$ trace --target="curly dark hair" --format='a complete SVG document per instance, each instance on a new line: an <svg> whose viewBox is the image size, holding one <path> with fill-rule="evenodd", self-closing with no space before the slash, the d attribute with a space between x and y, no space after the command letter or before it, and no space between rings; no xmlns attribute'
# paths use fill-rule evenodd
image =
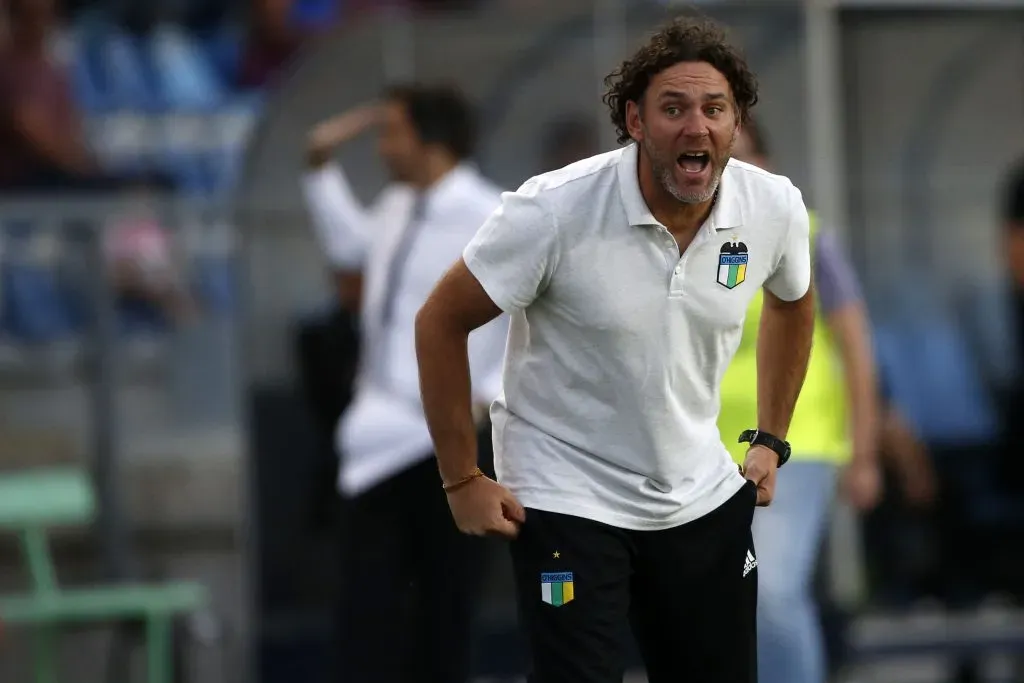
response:
<svg viewBox="0 0 1024 683"><path fill-rule="evenodd" d="M605 78L606 91L602 99L610 110L611 120L617 131L620 145L631 139L626 126L627 101L641 102L651 80L659 73L676 64L684 62L706 62L723 74L730 85L739 113L739 120L743 124L758 100L758 83L740 51L728 42L724 29L709 19L701 17L686 17L676 19L664 26L639 50Z"/></svg>

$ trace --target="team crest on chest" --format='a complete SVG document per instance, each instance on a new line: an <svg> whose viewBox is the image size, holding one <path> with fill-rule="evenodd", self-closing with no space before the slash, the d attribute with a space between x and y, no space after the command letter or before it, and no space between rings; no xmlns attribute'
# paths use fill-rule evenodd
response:
<svg viewBox="0 0 1024 683"><path fill-rule="evenodd" d="M744 243L738 241L735 237L721 246L717 273L717 283L729 289L732 289L744 282L746 274L749 258L747 247Z"/></svg>

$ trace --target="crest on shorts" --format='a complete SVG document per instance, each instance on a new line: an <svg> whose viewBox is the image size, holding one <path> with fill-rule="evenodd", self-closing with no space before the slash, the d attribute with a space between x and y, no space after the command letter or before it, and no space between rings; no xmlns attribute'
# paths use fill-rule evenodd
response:
<svg viewBox="0 0 1024 683"><path fill-rule="evenodd" d="M570 602L574 599L574 584L572 572L560 572L556 573L541 573L541 594L542 602L557 607L561 606Z"/></svg>
<svg viewBox="0 0 1024 683"><path fill-rule="evenodd" d="M734 238L721 246L717 275L717 282L728 289L732 289L744 282L749 259L749 255L745 244Z"/></svg>

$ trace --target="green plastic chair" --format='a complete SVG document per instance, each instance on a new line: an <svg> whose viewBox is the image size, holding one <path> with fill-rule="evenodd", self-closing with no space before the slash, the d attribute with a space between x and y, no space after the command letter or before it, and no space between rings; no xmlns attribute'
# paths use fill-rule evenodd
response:
<svg viewBox="0 0 1024 683"><path fill-rule="evenodd" d="M117 621L140 620L146 624L147 683L171 683L173 676L172 641L172 621L175 616L197 611L208 606L209 594L201 584L185 582L142 585L120 584L62 589L57 582L46 532L54 527L81 527L92 523L96 510L94 491L88 475L80 469L68 467L0 474L0 530L16 534L29 571L32 591L27 594L0 596L0 621L11 627L22 626L32 630L34 676L36 683L57 683L56 657L56 637L60 626Z"/></svg>

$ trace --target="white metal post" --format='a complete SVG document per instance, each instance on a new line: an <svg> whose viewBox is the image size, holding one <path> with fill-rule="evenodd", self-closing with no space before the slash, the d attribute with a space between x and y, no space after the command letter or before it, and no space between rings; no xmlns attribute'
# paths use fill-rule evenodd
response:
<svg viewBox="0 0 1024 683"><path fill-rule="evenodd" d="M813 207L821 223L845 239L848 225L844 148L845 127L843 122L841 43L839 8L837 0L804 0L805 70L808 124L808 138L810 182L813 195ZM862 539L857 522L857 512L848 504L840 499L834 507L830 523L828 569L830 593L837 604L852 607L863 600L865 589Z"/></svg>
<svg viewBox="0 0 1024 683"><path fill-rule="evenodd" d="M848 228L847 197L845 190L844 124L842 94L841 36L839 22L839 2L835 0L804 0L805 76L808 125L808 143L810 182L814 209L823 224L844 239Z"/></svg>
<svg viewBox="0 0 1024 683"><path fill-rule="evenodd" d="M597 118L598 141L602 149L612 149L617 146L616 133L608 123L608 115L600 100L604 92L603 80L610 70L625 57L627 28L626 6L624 0L598 0L594 3L592 33L593 39L595 78L597 85L597 105L594 110Z"/></svg>

